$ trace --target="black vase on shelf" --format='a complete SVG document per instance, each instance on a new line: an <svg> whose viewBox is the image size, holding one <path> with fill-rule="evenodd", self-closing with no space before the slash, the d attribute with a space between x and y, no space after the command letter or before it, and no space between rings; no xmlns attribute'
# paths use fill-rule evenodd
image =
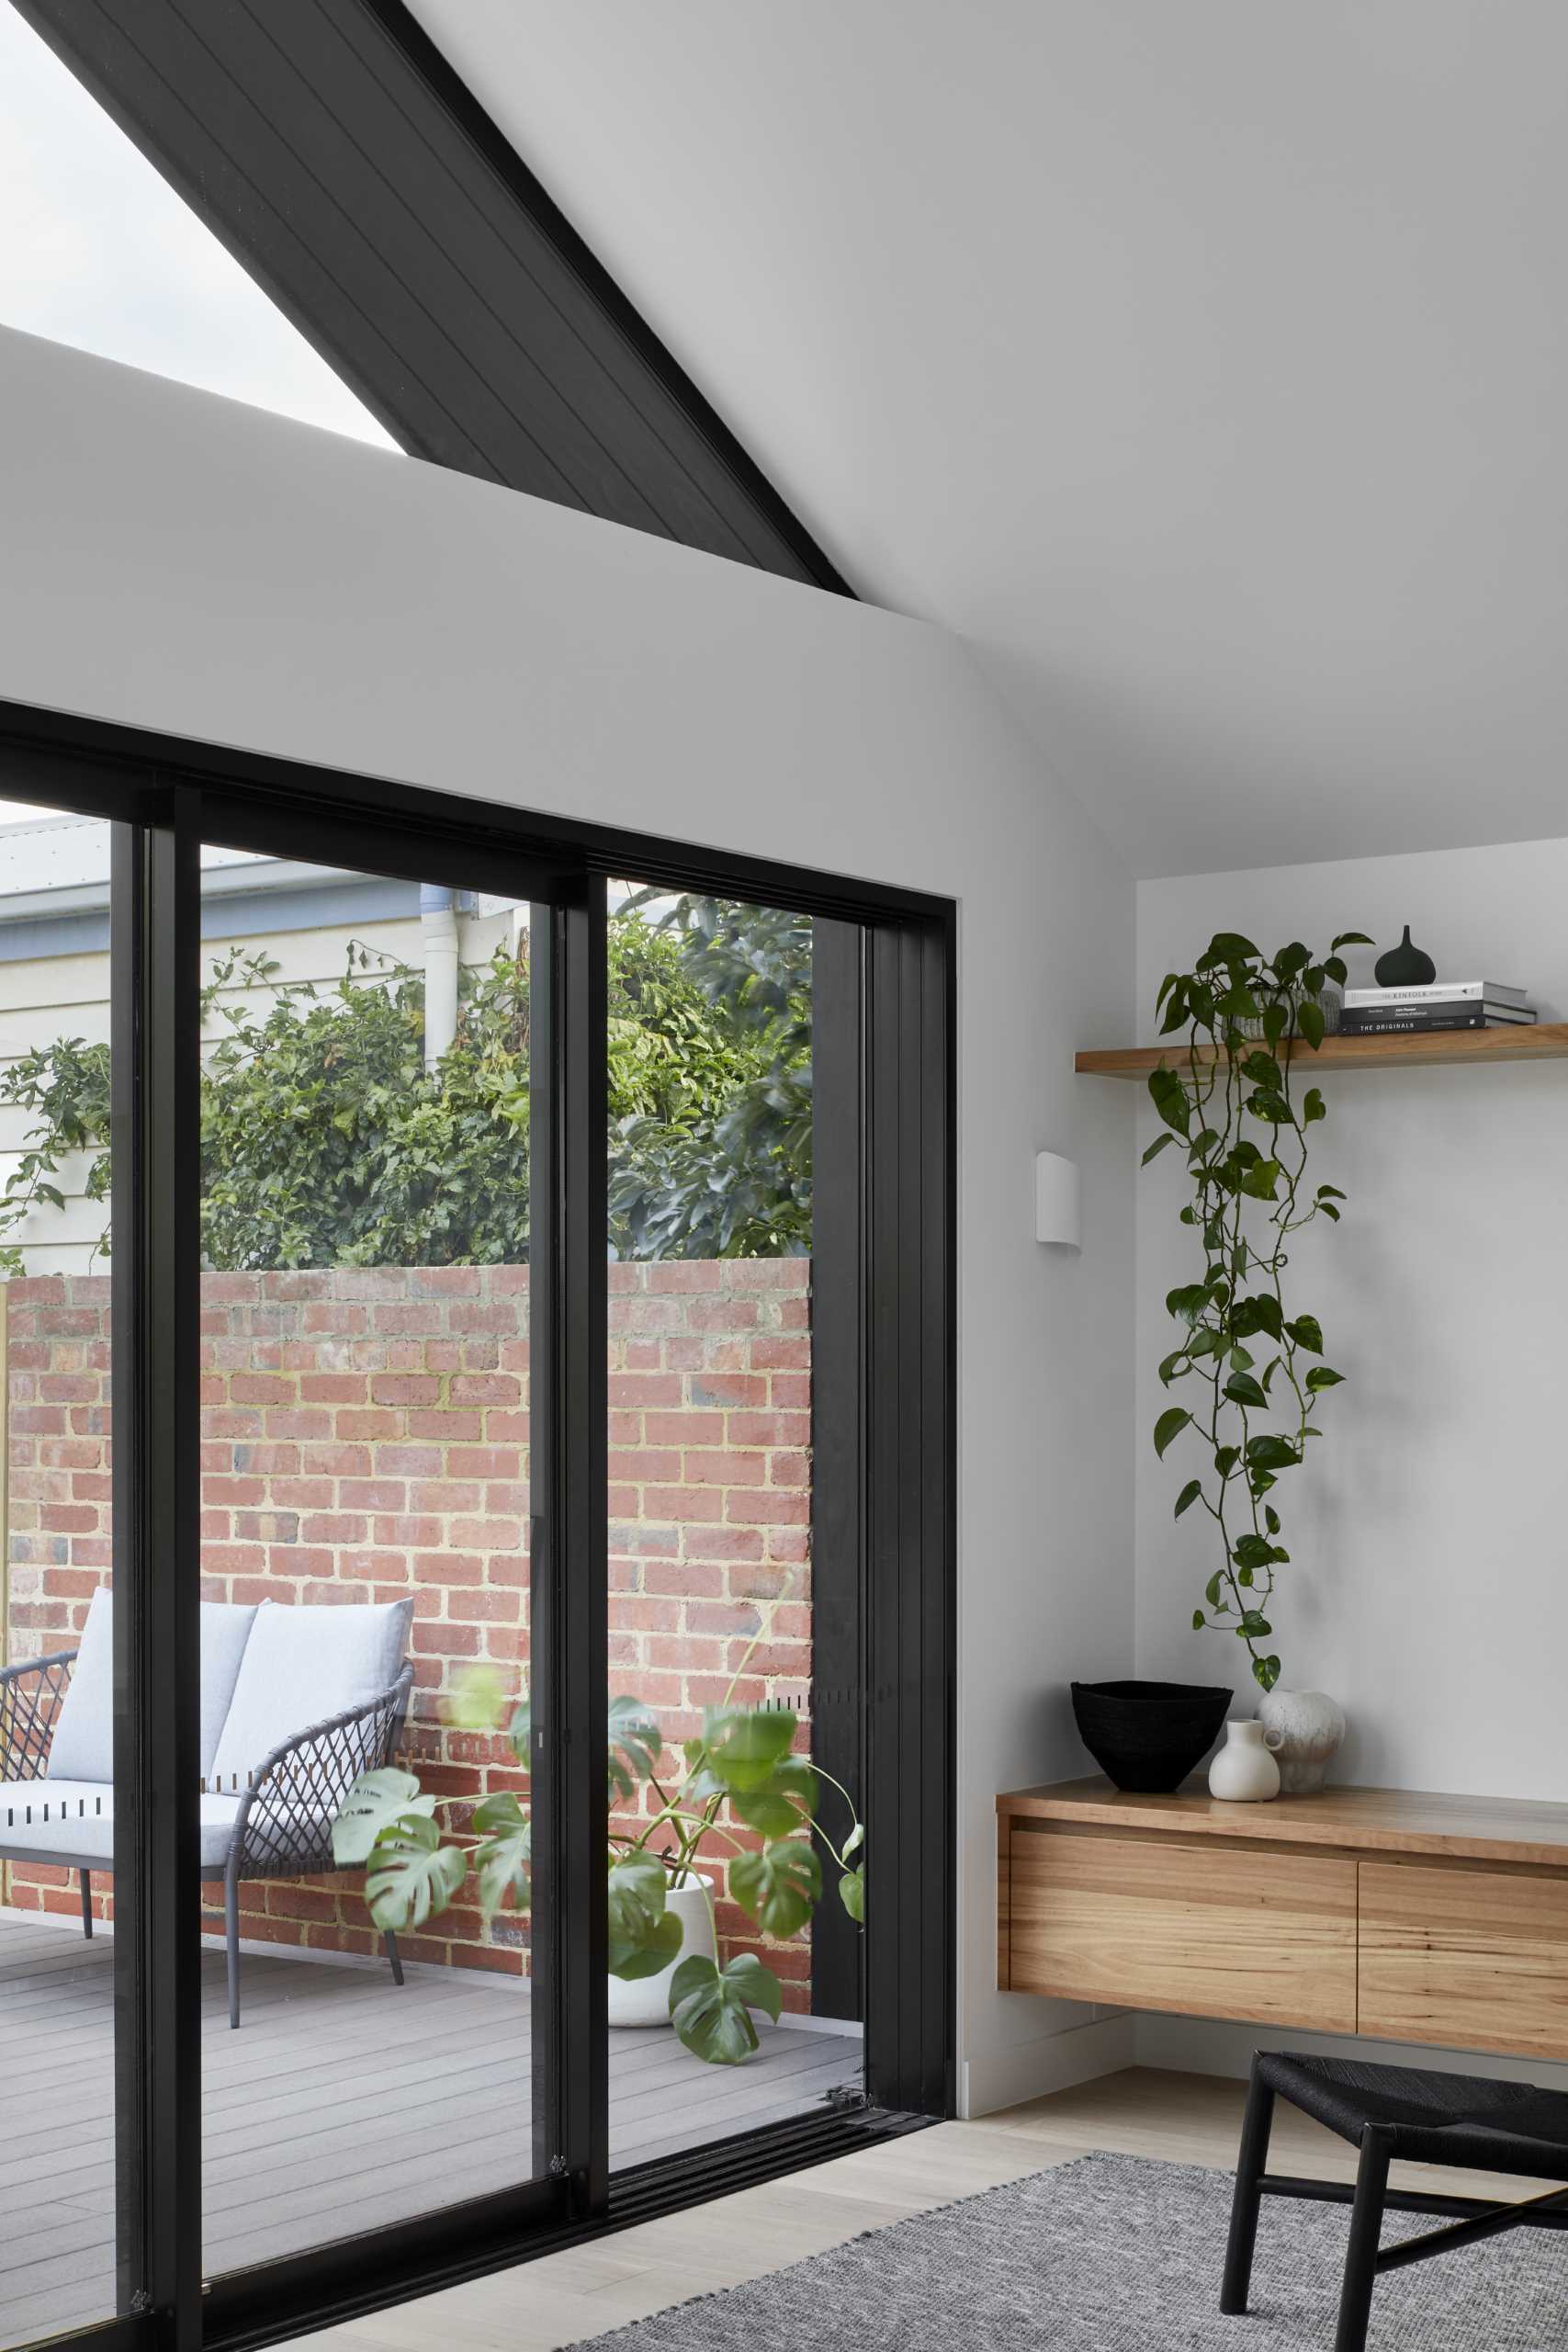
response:
<svg viewBox="0 0 1568 2352"><path fill-rule="evenodd" d="M1071 1696L1079 1735L1092 1758L1118 1790L1148 1793L1174 1792L1207 1754L1218 1737L1234 1698L1233 1690L1133 1679L1071 1684Z"/></svg>
<svg viewBox="0 0 1568 2352"><path fill-rule="evenodd" d="M1434 982L1437 977L1435 962L1424 952L1412 944L1410 927L1405 925L1400 944L1385 952L1377 961L1374 967L1375 980L1380 987L1392 988L1423 986Z"/></svg>

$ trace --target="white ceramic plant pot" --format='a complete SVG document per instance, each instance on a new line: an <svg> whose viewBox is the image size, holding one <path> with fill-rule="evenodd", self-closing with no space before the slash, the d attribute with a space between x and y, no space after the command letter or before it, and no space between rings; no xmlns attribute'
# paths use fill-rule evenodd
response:
<svg viewBox="0 0 1568 2352"><path fill-rule="evenodd" d="M1313 1793L1323 1788L1326 1768L1342 1743L1346 1729L1346 1716L1337 1702L1321 1691L1295 1691L1276 1688L1264 1696L1259 1708L1265 1744L1279 1766L1282 1792L1286 1794Z"/></svg>
<svg viewBox="0 0 1568 2352"><path fill-rule="evenodd" d="M1265 1744L1261 1721L1231 1719L1226 1724L1226 1740L1211 1763L1208 1779L1211 1795L1219 1800L1239 1803L1260 1802L1278 1797L1281 1786L1279 1767Z"/></svg>
<svg viewBox="0 0 1568 2352"><path fill-rule="evenodd" d="M669 1985L677 1965L693 1955L716 1958L710 1899L714 1882L695 1874L691 1874L669 1889L665 1909L681 1920L682 1930L682 1949L674 1960L658 1974L628 1981L612 1974L608 1980L608 2023L613 2027L651 2027L670 2024Z"/></svg>

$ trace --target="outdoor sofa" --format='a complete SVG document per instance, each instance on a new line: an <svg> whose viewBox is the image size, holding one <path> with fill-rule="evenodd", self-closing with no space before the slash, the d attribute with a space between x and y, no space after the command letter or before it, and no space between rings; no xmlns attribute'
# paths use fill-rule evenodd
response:
<svg viewBox="0 0 1568 2352"><path fill-rule="evenodd" d="M242 1882L333 1871L332 1826L357 1775L390 1761L405 1717L413 1670L406 1661L412 1601L381 1605L200 1603L199 1863L202 1879L224 1881L230 2025L239 2026L239 1889ZM0 1860L55 1865L80 1872L84 1932L92 1935L91 1878L114 1867L112 1595L106 1588L94 1594L79 1645L0 1670ZM383 1939L395 1982L403 1983L395 1937Z"/></svg>

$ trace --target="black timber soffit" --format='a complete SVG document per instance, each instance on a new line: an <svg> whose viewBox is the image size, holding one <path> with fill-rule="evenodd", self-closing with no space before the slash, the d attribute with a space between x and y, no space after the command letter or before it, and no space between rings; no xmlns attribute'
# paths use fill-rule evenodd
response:
<svg viewBox="0 0 1568 2352"><path fill-rule="evenodd" d="M850 586L567 221L475 98L399 0L12 0L15 5L409 454L705 551L848 595Z"/></svg>

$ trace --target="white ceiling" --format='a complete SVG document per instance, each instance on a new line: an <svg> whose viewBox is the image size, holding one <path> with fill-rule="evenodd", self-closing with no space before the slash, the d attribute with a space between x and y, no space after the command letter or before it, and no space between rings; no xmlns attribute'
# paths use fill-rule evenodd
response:
<svg viewBox="0 0 1568 2352"><path fill-rule="evenodd" d="M965 635L1041 747L1142 873L1179 872L1568 833L1568 10L1557 0L413 0L417 14L605 264L863 594Z"/></svg>

